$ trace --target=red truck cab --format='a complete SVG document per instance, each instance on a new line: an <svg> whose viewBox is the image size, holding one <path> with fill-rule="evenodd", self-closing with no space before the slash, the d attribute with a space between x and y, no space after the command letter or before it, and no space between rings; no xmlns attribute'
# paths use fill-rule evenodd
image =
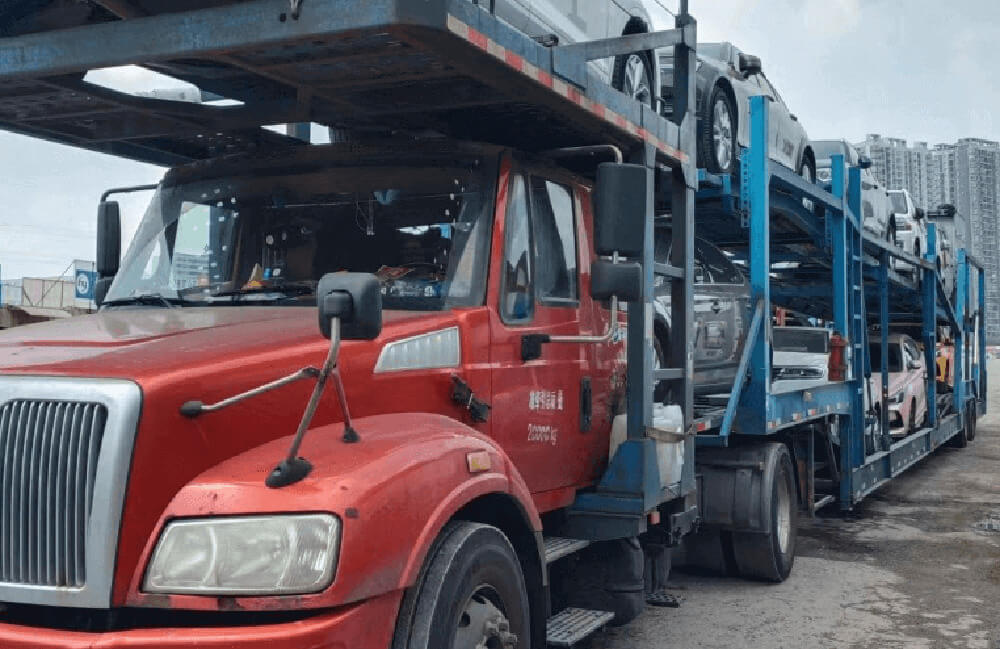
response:
<svg viewBox="0 0 1000 649"><path fill-rule="evenodd" d="M106 647L390 647L436 646L432 630L416 628L447 613L421 609L433 555L462 553L461 539L480 537L501 556L507 550L489 530L499 530L517 559L527 603L512 608L502 586L468 594L460 619L472 618L472 640L528 635L529 617L546 616L542 521L570 505L578 490L593 485L607 464L611 421L624 385L623 344L549 344L538 359L523 360L524 335L600 336L610 326L607 305L590 297L593 214L590 182L551 163L497 147L432 139L371 145L343 144L217 159L170 170L140 224L99 314L12 330L0 335L0 450L5 519L0 556L0 646L16 649ZM314 468L303 480L277 489L264 482L286 451L311 391L309 381L294 382L193 418L181 412L189 401L214 404L323 361L330 344L317 331L316 282L338 271L373 273L379 281L384 311L382 333L373 340L345 340L338 362L359 442L344 441L343 413L334 391L326 389L300 452Z"/></svg>

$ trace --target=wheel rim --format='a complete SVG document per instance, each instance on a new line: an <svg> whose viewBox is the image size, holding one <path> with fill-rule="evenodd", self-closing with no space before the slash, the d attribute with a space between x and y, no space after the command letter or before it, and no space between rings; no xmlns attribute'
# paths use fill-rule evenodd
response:
<svg viewBox="0 0 1000 649"><path fill-rule="evenodd" d="M483 584L476 588L466 602L458 619L452 649L517 649L518 637L510 631L510 623L503 611L501 599L493 587Z"/></svg>
<svg viewBox="0 0 1000 649"><path fill-rule="evenodd" d="M728 104L724 99L720 97L713 107L713 144L717 163L720 169L728 169L732 160L732 118Z"/></svg>
<svg viewBox="0 0 1000 649"><path fill-rule="evenodd" d="M791 541L792 516L791 507L791 495L789 490L788 483L784 475L779 475L778 490L777 532L780 552L784 554L788 552Z"/></svg>
<svg viewBox="0 0 1000 649"><path fill-rule="evenodd" d="M651 95L652 96L646 64L644 57L638 54L631 54L627 59L625 65L624 93L637 100L643 103L650 104Z"/></svg>

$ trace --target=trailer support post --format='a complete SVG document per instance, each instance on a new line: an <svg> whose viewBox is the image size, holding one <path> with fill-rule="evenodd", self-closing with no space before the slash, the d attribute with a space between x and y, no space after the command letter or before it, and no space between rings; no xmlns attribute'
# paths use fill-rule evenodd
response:
<svg viewBox="0 0 1000 649"><path fill-rule="evenodd" d="M977 267L977 308L978 316L976 333L978 342L978 387L977 398L985 406L987 398L986 336L985 331L986 312L985 295L985 270L981 267Z"/></svg>
<svg viewBox="0 0 1000 649"><path fill-rule="evenodd" d="M935 261L937 253L936 225L932 223L927 223L927 248L924 258L931 263L931 268L925 268L922 272L922 281L921 285L923 301L922 308L923 324L924 361L927 407L927 421L929 426L936 427L938 423L936 396L936 370L937 338L936 333L937 311L936 305L937 287L937 278ZM955 356L961 355L956 352Z"/></svg>
<svg viewBox="0 0 1000 649"><path fill-rule="evenodd" d="M750 209L750 303L762 311L762 320L756 336L746 341L751 347L749 382L743 396L743 424L747 430L756 434L765 434L768 430L771 377L771 363L769 343L771 338L770 265L769 255L770 251L770 181L768 141L769 125L769 98L762 96L750 97L750 146L745 155L746 173L755 180L750 185L749 205Z"/></svg>
<svg viewBox="0 0 1000 649"><path fill-rule="evenodd" d="M880 365L879 371L881 380L880 385L879 429L881 433L883 450L890 451L892 442L888 420L888 345L889 313L889 301L888 297L889 287L888 274L891 258L888 252L883 249L880 253L879 282L879 293L880 311L879 315Z"/></svg>
<svg viewBox="0 0 1000 649"><path fill-rule="evenodd" d="M966 369L965 370L966 332L966 317L968 298L968 261L965 249L959 249L958 254L956 273L956 296L955 305L957 328L953 343L954 347L953 376L954 374L953 404L954 410L961 415L965 406L965 398L964 394Z"/></svg>
<svg viewBox="0 0 1000 649"><path fill-rule="evenodd" d="M670 349L665 350L669 366L683 369L683 376L675 393L681 406L685 433L684 462L682 472L682 491L686 494L695 490L695 441L693 428L694 296L694 256L693 245L695 230L694 212L698 177L694 149L697 135L695 113L697 56L690 44L697 43L697 21L687 12L686 1L675 21L675 28L692 30L692 40L674 46L674 85L672 119L679 129L679 139L684 150L692 152L689 164L673 168L670 173L673 244L671 248L670 264L683 270L683 279L671 281L671 322L675 323L669 341Z"/></svg>

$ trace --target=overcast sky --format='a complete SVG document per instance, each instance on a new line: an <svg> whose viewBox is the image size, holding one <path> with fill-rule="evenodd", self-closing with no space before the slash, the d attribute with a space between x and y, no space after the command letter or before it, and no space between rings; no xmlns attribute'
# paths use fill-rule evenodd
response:
<svg viewBox="0 0 1000 649"><path fill-rule="evenodd" d="M698 21L701 41L728 40L763 59L764 70L813 139L838 138L860 141L868 132L936 143L967 137L1000 139L1000 123L994 120L994 107L1000 106L1000 84L996 84L996 36L1000 20L1000 2L992 0L690 0L691 8ZM157 182L164 170L0 132L0 272L3 278L60 274L75 258L93 259L96 202L107 187ZM147 195L122 201L126 233L131 233L142 212ZM138 87L139 82L127 74L103 75ZM675 8L678 0L661 0L667 7Z"/></svg>

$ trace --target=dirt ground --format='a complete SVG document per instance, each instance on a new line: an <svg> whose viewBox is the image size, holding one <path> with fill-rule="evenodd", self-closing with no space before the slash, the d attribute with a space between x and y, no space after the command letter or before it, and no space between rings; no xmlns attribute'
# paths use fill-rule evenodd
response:
<svg viewBox="0 0 1000 649"><path fill-rule="evenodd" d="M1000 649L1000 361L991 362L990 403L993 411L980 421L976 440L965 450L943 448L865 500L853 515L843 516L834 511L816 519L800 519L798 552L792 575L784 584L774 585L673 573L671 591L683 599L680 609L649 608L637 621L621 629L612 629L592 640L590 649L759 649Z"/></svg>

